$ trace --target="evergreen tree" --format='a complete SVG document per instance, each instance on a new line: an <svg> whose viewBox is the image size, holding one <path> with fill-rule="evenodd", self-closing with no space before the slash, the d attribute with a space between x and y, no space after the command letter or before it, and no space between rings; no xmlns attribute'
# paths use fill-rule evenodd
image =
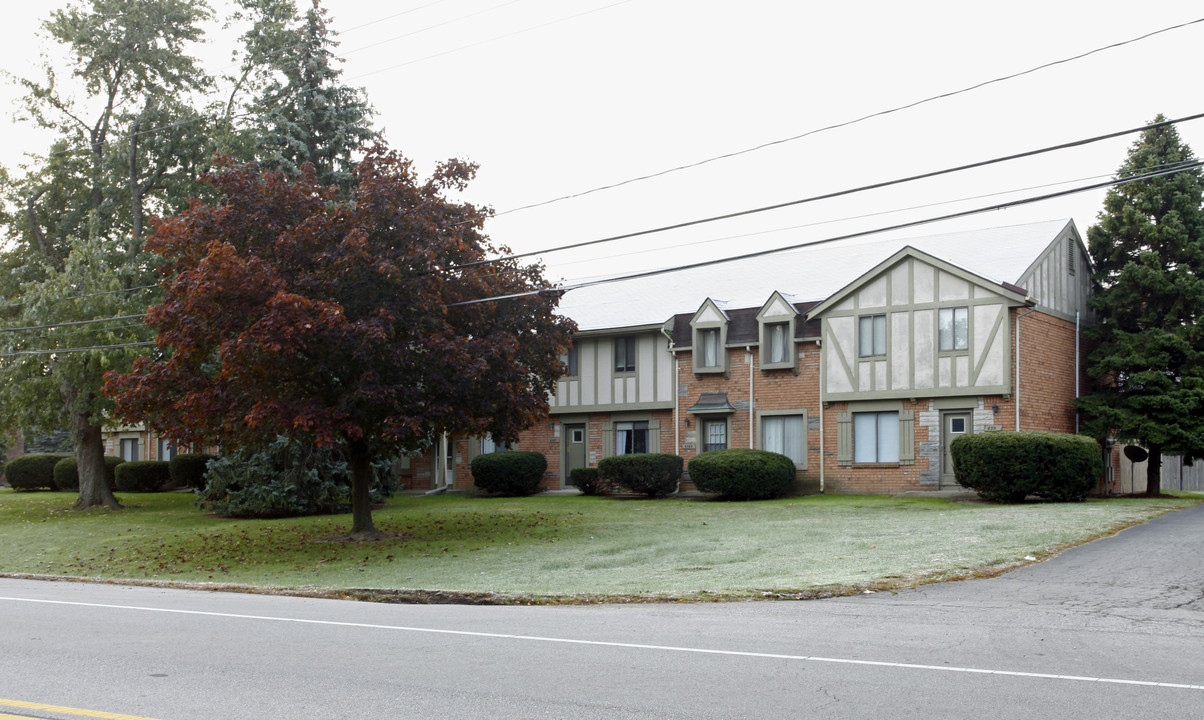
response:
<svg viewBox="0 0 1204 720"><path fill-rule="evenodd" d="M1086 430L1099 437L1111 436L1144 446L1149 452L1147 494L1160 494L1162 453L1204 457L1204 328L1200 324L1204 311L1204 181L1198 168L1187 168L1175 173L1116 186L1108 192L1097 224L1088 230L1089 249L1094 265L1095 292L1088 305L1097 313L1096 323L1086 332L1098 344L1088 359L1088 371L1095 383L1092 392L1077 402L1087 417ZM1118 173L1119 179L1152 171L1187 166L1197 161L1171 124L1148 128L1134 144ZM1165 121L1160 114L1154 124Z"/></svg>
<svg viewBox="0 0 1204 720"><path fill-rule="evenodd" d="M372 111L361 90L340 84L339 59L331 51L337 45L328 26L327 13L316 0L290 30L281 26L282 6L291 5L291 0L244 0L244 6L256 12L255 31L245 37L248 60L257 59L276 70L278 76L268 82L254 108L259 116L257 159L264 168L280 170L291 177L299 176L303 163L313 163L320 184L337 186L346 191L352 183L355 160L352 155L375 139L376 133L371 126Z"/></svg>

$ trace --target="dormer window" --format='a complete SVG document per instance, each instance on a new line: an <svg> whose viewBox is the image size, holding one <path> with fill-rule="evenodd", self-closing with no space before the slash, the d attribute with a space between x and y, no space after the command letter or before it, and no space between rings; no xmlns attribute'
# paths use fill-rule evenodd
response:
<svg viewBox="0 0 1204 720"><path fill-rule="evenodd" d="M719 328L707 328L699 331L699 335L701 343L702 358L701 367L709 369L716 369L720 367L720 332Z"/></svg>
<svg viewBox="0 0 1204 720"><path fill-rule="evenodd" d="M795 350L795 330L798 312L792 303L780 293L775 292L761 309L757 316L759 331L759 365L763 370L790 369L797 371L797 362Z"/></svg>
<svg viewBox="0 0 1204 720"><path fill-rule="evenodd" d="M728 359L726 349L727 335L729 318L722 308L708 298L690 320L692 332L692 363L694 374L726 373L728 369Z"/></svg>
<svg viewBox="0 0 1204 720"><path fill-rule="evenodd" d="M886 355L887 334L886 329L886 318L885 314L860 316L858 333L859 337L859 357L865 357L882 356Z"/></svg>

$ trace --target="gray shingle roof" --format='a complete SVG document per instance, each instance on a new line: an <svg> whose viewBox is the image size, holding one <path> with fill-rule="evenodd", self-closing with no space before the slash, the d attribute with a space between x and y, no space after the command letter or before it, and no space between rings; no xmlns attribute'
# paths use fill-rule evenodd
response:
<svg viewBox="0 0 1204 720"><path fill-rule="evenodd" d="M904 247L908 245L996 283L1015 283L1071 220L1053 221L911 238L859 238L644 278L626 280L572 290L561 299L560 312L576 321L581 331L659 324L679 313L692 313L709 297L732 308L760 307L775 290L791 295L796 301L819 301L838 291Z"/></svg>

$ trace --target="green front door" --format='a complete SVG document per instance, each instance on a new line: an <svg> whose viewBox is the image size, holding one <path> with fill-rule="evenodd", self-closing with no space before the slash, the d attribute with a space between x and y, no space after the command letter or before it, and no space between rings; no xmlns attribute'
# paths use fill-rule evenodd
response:
<svg viewBox="0 0 1204 720"><path fill-rule="evenodd" d="M573 469L587 467L586 459L587 455L586 448L586 427L584 423L578 424L567 424L563 425L564 435L564 460L563 464L564 470L564 485L571 485L571 473Z"/></svg>

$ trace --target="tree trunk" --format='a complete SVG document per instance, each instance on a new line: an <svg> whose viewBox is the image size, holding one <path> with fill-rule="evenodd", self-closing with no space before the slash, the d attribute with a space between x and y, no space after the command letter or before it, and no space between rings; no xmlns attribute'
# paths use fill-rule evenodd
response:
<svg viewBox="0 0 1204 720"><path fill-rule="evenodd" d="M107 482L104 464L104 452L101 427L92 423L89 415L85 413L74 413L73 418L75 441L75 453L79 477L79 494L73 508L80 509L101 506L119 510L121 506L113 494Z"/></svg>
<svg viewBox="0 0 1204 720"><path fill-rule="evenodd" d="M1147 482L1146 495L1155 497L1161 495L1161 480L1162 454L1160 445L1150 444L1148 447Z"/></svg>
<svg viewBox="0 0 1204 720"><path fill-rule="evenodd" d="M377 536L378 532L373 524L370 491L373 479L372 458L367 443L360 441L353 441L347 446L352 473L352 509L353 523L350 535L359 538Z"/></svg>

